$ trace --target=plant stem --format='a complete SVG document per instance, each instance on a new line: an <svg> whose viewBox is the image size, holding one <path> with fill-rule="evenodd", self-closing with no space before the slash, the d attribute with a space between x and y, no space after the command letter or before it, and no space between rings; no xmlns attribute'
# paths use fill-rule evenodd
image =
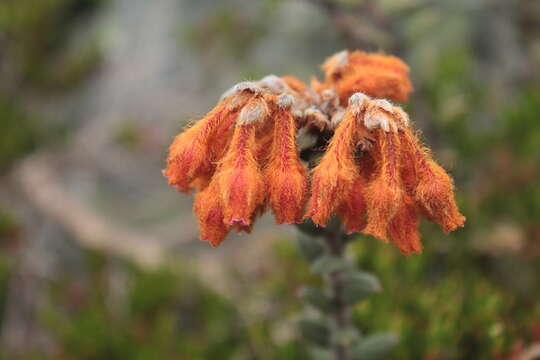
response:
<svg viewBox="0 0 540 360"><path fill-rule="evenodd" d="M337 271L330 274L327 278L327 284L331 290L333 307L334 311L332 315L334 320L336 331L344 330L350 326L350 315L348 307L344 300L343 295L344 286L343 284L342 271ZM333 256L343 258L345 254L346 243L342 238L342 232L341 227L337 227L331 231L328 231L324 239L327 251ZM335 343L333 348L335 360L349 360L349 355L348 350L346 345L339 343Z"/></svg>

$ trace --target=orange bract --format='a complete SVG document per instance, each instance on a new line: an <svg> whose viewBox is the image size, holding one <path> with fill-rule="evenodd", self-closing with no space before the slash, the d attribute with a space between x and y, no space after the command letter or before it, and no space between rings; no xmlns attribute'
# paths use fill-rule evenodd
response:
<svg viewBox="0 0 540 360"><path fill-rule="evenodd" d="M229 150L221 162L215 176L219 185L220 194L224 210L224 221L226 224L233 225L237 224L247 226L251 225L251 219L256 208L264 201L263 184L263 180L255 158L255 151L256 147L255 138L255 124L239 125L235 129L233 137L229 146Z"/></svg>
<svg viewBox="0 0 540 360"><path fill-rule="evenodd" d="M350 53L346 52L339 53L328 59L322 66L326 74L325 86L333 86L338 94L342 103L345 103L352 94L356 92L362 92L372 97L390 99L402 102L407 101L409 95L413 90L412 85L408 77L409 69L407 65L399 58L379 53L375 53L371 54L360 51L355 51Z"/></svg>
<svg viewBox="0 0 540 360"><path fill-rule="evenodd" d="M368 212L368 221L365 233L370 234L384 241L387 241L388 224L397 212L402 201L403 192L399 175L399 141L396 134L379 129L377 133L376 145L373 157L375 158L379 168L376 177L370 182L366 191L366 200Z"/></svg>
<svg viewBox="0 0 540 360"><path fill-rule="evenodd" d="M312 193L310 202L306 217L311 217L314 223L320 226L324 226L330 217L342 203L350 193L353 185L358 176L355 160L355 146L357 141L357 120L355 115L350 110L345 116L343 120L336 130L320 163L313 169L312 182Z"/></svg>
<svg viewBox="0 0 540 360"><path fill-rule="evenodd" d="M269 204L276 218L277 224L286 223L299 223L302 217L307 193L307 173L305 167L300 161L296 147L296 126L295 121L288 108L281 107L276 112L273 136L274 140L271 148L269 161L264 173L266 180Z"/></svg>
<svg viewBox="0 0 540 360"><path fill-rule="evenodd" d="M339 53L329 58L322 66L326 76L324 82L312 79L310 88L295 77L269 75L259 81L239 83L227 91L214 109L201 120L176 137L171 145L164 174L171 185L184 192L196 189L194 210L199 222L201 239L218 246L231 230L250 232L256 218L270 208L278 223L297 223L309 217L317 226L325 226L331 216L338 215L348 233L363 232L386 242L391 241L405 256L422 250L418 228L420 215L439 224L446 233L464 225L465 218L460 214L454 199L454 186L451 178L432 158L410 127L408 116L403 110L384 99L405 101L412 90L407 67L399 58L378 53L374 54L356 51ZM312 161L315 155L324 151L317 165L308 170L299 157L301 149L303 158ZM299 136L312 140L296 142Z"/></svg>
<svg viewBox="0 0 540 360"><path fill-rule="evenodd" d="M348 234L362 231L365 227L367 223L366 218L367 210L367 206L365 198L367 183L363 174L358 174L347 196L343 199L341 204L337 210L337 212L344 224Z"/></svg>
<svg viewBox="0 0 540 360"><path fill-rule="evenodd" d="M195 195L194 211L199 220L200 232L200 236L201 240L207 241L214 246L219 245L224 239L229 232L229 228L224 222L223 208L220 197L218 184L217 181L213 181L210 185L202 191Z"/></svg>

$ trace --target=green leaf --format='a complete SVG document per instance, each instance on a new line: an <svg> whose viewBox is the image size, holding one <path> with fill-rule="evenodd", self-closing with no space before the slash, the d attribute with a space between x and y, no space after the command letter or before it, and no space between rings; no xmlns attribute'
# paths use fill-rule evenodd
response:
<svg viewBox="0 0 540 360"><path fill-rule="evenodd" d="M351 353L354 360L376 360L383 359L388 356L396 345L399 343L399 337L392 333L380 333L368 337L361 341L357 346L353 347Z"/></svg>
<svg viewBox="0 0 540 360"><path fill-rule="evenodd" d="M300 296L311 305L323 312L327 312L331 311L332 307L331 300L322 290L315 288L308 287L304 287L301 291Z"/></svg>
<svg viewBox="0 0 540 360"><path fill-rule="evenodd" d="M343 329L336 329L332 334L332 343L342 345L348 348L352 345L358 343L360 340L360 332L356 328L352 327L348 327Z"/></svg>
<svg viewBox="0 0 540 360"><path fill-rule="evenodd" d="M312 264L311 269L313 273L320 274L327 274L348 269L351 265L344 259L339 257L331 256L324 256L319 258Z"/></svg>
<svg viewBox="0 0 540 360"><path fill-rule="evenodd" d="M380 292L382 288L378 279L374 275L364 272L354 272L350 273L344 274L343 279L344 288L343 293L344 299L346 303L351 305L363 300L373 293Z"/></svg>
<svg viewBox="0 0 540 360"><path fill-rule="evenodd" d="M298 239L298 243L297 241L299 251L302 255L308 262L312 262L324 254L324 246L319 240L302 235Z"/></svg>
<svg viewBox="0 0 540 360"><path fill-rule="evenodd" d="M309 359L314 360L332 360L334 359L332 351L323 349L316 347L309 350L310 355Z"/></svg>
<svg viewBox="0 0 540 360"><path fill-rule="evenodd" d="M325 347L329 345L330 341L330 332L327 325L323 319L302 319L299 323L300 332L304 338L308 341L321 346Z"/></svg>

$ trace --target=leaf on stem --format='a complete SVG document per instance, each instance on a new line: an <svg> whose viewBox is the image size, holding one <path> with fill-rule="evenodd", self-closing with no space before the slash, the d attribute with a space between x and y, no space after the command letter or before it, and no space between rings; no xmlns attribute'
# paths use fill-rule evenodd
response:
<svg viewBox="0 0 540 360"><path fill-rule="evenodd" d="M300 320L299 324L299 328L302 335L306 340L313 343L323 347L327 347L330 342L330 331L326 323L323 319L313 319L304 319Z"/></svg>
<svg viewBox="0 0 540 360"><path fill-rule="evenodd" d="M380 292L382 288L378 279L374 275L364 272L352 272L343 275L343 286L344 288L343 293L344 299L347 304L352 305L363 300L374 293Z"/></svg>
<svg viewBox="0 0 540 360"><path fill-rule="evenodd" d="M309 287L305 287L301 289L300 296L307 302L314 307L320 311L324 313L332 311L332 304L330 298L320 289Z"/></svg>
<svg viewBox="0 0 540 360"><path fill-rule="evenodd" d="M398 344L399 340L398 336L392 333L380 333L368 337L363 340L356 346L352 349L351 353L354 360L376 360L383 359L388 356L397 344Z"/></svg>
<svg viewBox="0 0 540 360"><path fill-rule="evenodd" d="M313 273L320 274L329 274L335 272L346 270L351 266L345 259L339 257L326 255L319 258L312 264L311 269Z"/></svg>
<svg viewBox="0 0 540 360"><path fill-rule="evenodd" d="M297 244L299 251L304 258L309 262L312 262L324 254L324 247L322 243L317 239L311 238L303 235L299 236Z"/></svg>

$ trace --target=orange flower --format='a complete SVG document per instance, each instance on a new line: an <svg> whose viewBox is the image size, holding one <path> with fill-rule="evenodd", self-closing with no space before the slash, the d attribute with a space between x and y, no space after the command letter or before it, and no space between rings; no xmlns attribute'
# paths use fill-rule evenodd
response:
<svg viewBox="0 0 540 360"><path fill-rule="evenodd" d="M438 223L444 231L448 233L463 225L466 220L464 216L460 214L454 199L454 188L453 181L443 168L439 165L431 158L429 150L421 146L417 140L410 131L404 131L402 138L407 145L410 156L414 162L410 165L415 167L414 170L409 170L409 177L414 172L416 176L413 186L413 195L423 216L429 220Z"/></svg>
<svg viewBox="0 0 540 360"><path fill-rule="evenodd" d="M226 138L225 134L229 129L234 121L239 108L245 103L252 94L247 91L242 93L233 99L228 98L219 102L217 106L207 115L201 120L175 138L169 149L169 155L167 161L167 167L164 171L164 174L168 179L169 184L175 187L180 191L187 192L192 188L192 182L200 177L208 178L214 169L213 163L222 151L223 147L223 142ZM208 183L204 179L202 183Z"/></svg>
<svg viewBox="0 0 540 360"><path fill-rule="evenodd" d="M420 234L418 229L419 225L419 221L414 200L411 196L405 195L396 213L390 222L388 228L388 232L395 246L405 255L409 255L413 253L420 253L422 250L422 246L420 240Z"/></svg>
<svg viewBox="0 0 540 360"><path fill-rule="evenodd" d="M225 225L223 220L224 216L217 181L212 181L209 186L195 195L194 210L199 222L201 240L209 242L212 246L218 246L224 239L230 230L229 226Z"/></svg>
<svg viewBox="0 0 540 360"><path fill-rule="evenodd" d="M450 232L462 226L465 221L465 217L460 214L454 199L454 187L453 182L444 169L432 160L428 159L422 162L422 167L419 168L419 183L416 189L416 198L426 218L439 224L446 233Z"/></svg>
<svg viewBox="0 0 540 360"><path fill-rule="evenodd" d="M356 114L349 110L337 128L320 163L312 170L312 192L306 217L311 217L314 223L320 226L324 226L328 220L340 205L345 198L350 192L353 185L358 176L357 171L355 157L355 147L357 140L357 123Z"/></svg>
<svg viewBox="0 0 540 360"><path fill-rule="evenodd" d="M301 164L296 147L296 124L292 115L289 111L293 104L293 98L289 95L282 95L278 100L277 109L273 115L274 119L273 145L270 152L269 163L264 172L267 185L268 198L269 202L278 224L284 223L297 223L301 220L306 199L307 189L307 173L305 167Z"/></svg>
<svg viewBox="0 0 540 360"><path fill-rule="evenodd" d="M242 82L227 91L214 109L200 121L175 138L170 148L165 174L170 184L182 191L199 190L195 197L194 210L198 218L202 239L217 247L231 230L250 232L256 218L271 208L277 223L296 223L310 217L317 226L325 226L330 217L336 214L340 217L348 233L363 232L386 242L391 241L404 255L422 251L419 229L419 215L438 223L446 233L463 225L465 219L459 212L454 199L454 186L451 178L431 157L428 150L423 147L412 130L406 112L382 98L405 101L412 90L407 67L400 59L382 54L372 54L357 51L337 53L322 64L327 77L323 83L313 78L310 88L295 77L269 75L256 82ZM323 151L319 163L309 172L300 157L311 163ZM311 189L307 212L303 216L309 185ZM306 138L297 142L300 133Z"/></svg>
<svg viewBox="0 0 540 360"><path fill-rule="evenodd" d="M237 224L248 227L252 221L252 217L257 207L264 202L264 182L256 158L256 145L255 138L256 128L268 115L268 109L266 104L261 98L255 97L242 110L239 116L229 148L228 152L220 163L215 176L219 186L224 215L224 223L231 225Z"/></svg>
<svg viewBox="0 0 540 360"><path fill-rule="evenodd" d="M379 53L373 53L371 54L360 51L349 52L343 51L329 58L322 66L326 74L326 80L322 87L333 87L337 92L341 100L342 104L346 104L348 98L355 92L361 92L375 98L390 99L403 102L407 100L409 95L413 90L412 85L408 77L409 68L400 58Z"/></svg>
<svg viewBox="0 0 540 360"><path fill-rule="evenodd" d="M370 182L366 191L366 200L368 211L368 221L367 226L364 232L372 235L384 241L388 241L387 234L388 224L398 210L403 197L400 177L399 174L399 141L397 135L392 132L387 132L379 128L376 132L376 144L373 150L373 156L376 160L378 167L378 172L375 178Z"/></svg>
<svg viewBox="0 0 540 360"><path fill-rule="evenodd" d="M366 218L367 210L367 206L365 198L366 188L367 183L365 178L362 174L358 174L354 182L353 183L348 195L343 200L337 211L344 224L348 234L362 231L365 227L367 223Z"/></svg>

